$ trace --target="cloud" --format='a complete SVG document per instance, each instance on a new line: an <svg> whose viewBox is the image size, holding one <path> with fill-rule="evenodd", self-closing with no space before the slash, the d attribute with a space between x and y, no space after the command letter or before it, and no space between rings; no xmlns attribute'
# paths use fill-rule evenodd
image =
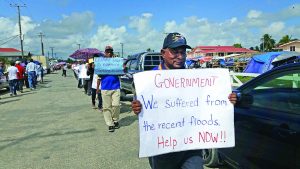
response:
<svg viewBox="0 0 300 169"><path fill-rule="evenodd" d="M262 13L262 12L255 10L250 10L247 15L247 18L251 19L255 19L260 17Z"/></svg>
<svg viewBox="0 0 300 169"><path fill-rule="evenodd" d="M39 29L48 34L49 34L54 37L62 37L80 33L86 34L86 33L91 31L94 25L94 16L92 12L86 11L88 12L78 13L73 13L70 15L63 15L61 20L57 21L47 20L43 21L40 26Z"/></svg>
<svg viewBox="0 0 300 169"><path fill-rule="evenodd" d="M15 33L18 29L16 31L15 27L16 23L12 21L12 20L8 18L0 17L0 40L6 38L4 37L9 37L14 35L18 35L20 33Z"/></svg>
<svg viewBox="0 0 300 169"><path fill-rule="evenodd" d="M123 43L126 36L126 28L123 26L117 28L113 28L107 25L103 25L98 27L96 34L91 37L90 45L88 46L92 47L97 48L103 51L103 48L104 50L105 46L110 45L114 47L119 46L122 41Z"/></svg>
<svg viewBox="0 0 300 169"><path fill-rule="evenodd" d="M150 23L152 16L152 14L150 13L143 13L142 16L132 16L128 19L130 20L128 27L134 29L135 29L140 33L146 32L150 30L148 29L151 29Z"/></svg>
<svg viewBox="0 0 300 169"><path fill-rule="evenodd" d="M275 35L276 34L282 34L280 33L284 32L285 25L284 22L273 22L275 23L271 23L268 27L264 28L262 28L262 31L265 35L266 33Z"/></svg>

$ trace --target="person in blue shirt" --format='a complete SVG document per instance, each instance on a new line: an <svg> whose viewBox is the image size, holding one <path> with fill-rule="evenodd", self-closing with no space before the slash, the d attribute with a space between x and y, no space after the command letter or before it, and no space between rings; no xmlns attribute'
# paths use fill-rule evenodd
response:
<svg viewBox="0 0 300 169"><path fill-rule="evenodd" d="M149 157L149 163L152 169L203 169L202 154L201 156L202 150L189 150L187 151L175 152L166 154ZM163 47L161 50L161 52L163 59L162 63L153 69L154 70L180 69L184 69L184 66L186 58L186 49L192 49L187 43L185 37L180 34L176 32L168 34L164 40ZM142 103L138 100L133 100L131 105L134 113L138 115L142 109ZM234 105L237 99L237 98L235 93L231 93L228 98Z"/></svg>
<svg viewBox="0 0 300 169"><path fill-rule="evenodd" d="M119 128L119 124L120 104L120 80L118 76L116 75L101 75L101 90L103 109L103 113L106 124L108 127L108 131L110 132L114 132L114 130ZM106 46L105 51L105 57L112 58L114 53L113 52L113 48L110 46Z"/></svg>

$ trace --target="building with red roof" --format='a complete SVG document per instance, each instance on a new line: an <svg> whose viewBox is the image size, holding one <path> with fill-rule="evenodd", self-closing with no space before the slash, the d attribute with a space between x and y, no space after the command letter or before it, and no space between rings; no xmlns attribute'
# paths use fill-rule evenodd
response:
<svg viewBox="0 0 300 169"><path fill-rule="evenodd" d="M5 58L9 60L16 60L18 58L22 57L22 55L21 51L14 48L0 48L0 58Z"/></svg>
<svg viewBox="0 0 300 169"><path fill-rule="evenodd" d="M188 53L188 58L193 58L201 56L212 56L210 57L217 56L225 56L233 54L243 54L254 53L255 51L244 48L239 48L232 46L198 46L194 48L193 48L191 52Z"/></svg>
<svg viewBox="0 0 300 169"><path fill-rule="evenodd" d="M0 51L1 53L6 52L22 52L14 48L0 48Z"/></svg>

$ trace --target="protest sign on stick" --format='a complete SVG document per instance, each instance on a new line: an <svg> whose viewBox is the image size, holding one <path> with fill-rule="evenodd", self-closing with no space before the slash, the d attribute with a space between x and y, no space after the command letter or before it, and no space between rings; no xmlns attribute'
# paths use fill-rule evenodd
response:
<svg viewBox="0 0 300 169"><path fill-rule="evenodd" d="M110 58L100 57L96 57L95 59L94 57L95 70L95 74L100 75L120 75L124 74L123 67L123 58Z"/></svg>
<svg viewBox="0 0 300 169"><path fill-rule="evenodd" d="M139 157L147 157L172 152L208 148L215 148L232 147L235 145L234 124L233 104L229 101L228 97L231 92L231 86L229 72L227 69L196 69L174 70L148 71L134 74L134 80L137 98L143 105L141 113L139 115L139 122L140 142Z"/></svg>

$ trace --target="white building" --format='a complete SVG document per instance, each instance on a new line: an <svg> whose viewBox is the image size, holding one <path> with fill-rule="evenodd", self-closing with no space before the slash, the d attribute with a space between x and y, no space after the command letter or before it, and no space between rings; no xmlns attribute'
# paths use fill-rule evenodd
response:
<svg viewBox="0 0 300 169"><path fill-rule="evenodd" d="M285 51L293 51L300 52L300 40L294 40L296 41L292 41L281 45L276 48L277 49Z"/></svg>

